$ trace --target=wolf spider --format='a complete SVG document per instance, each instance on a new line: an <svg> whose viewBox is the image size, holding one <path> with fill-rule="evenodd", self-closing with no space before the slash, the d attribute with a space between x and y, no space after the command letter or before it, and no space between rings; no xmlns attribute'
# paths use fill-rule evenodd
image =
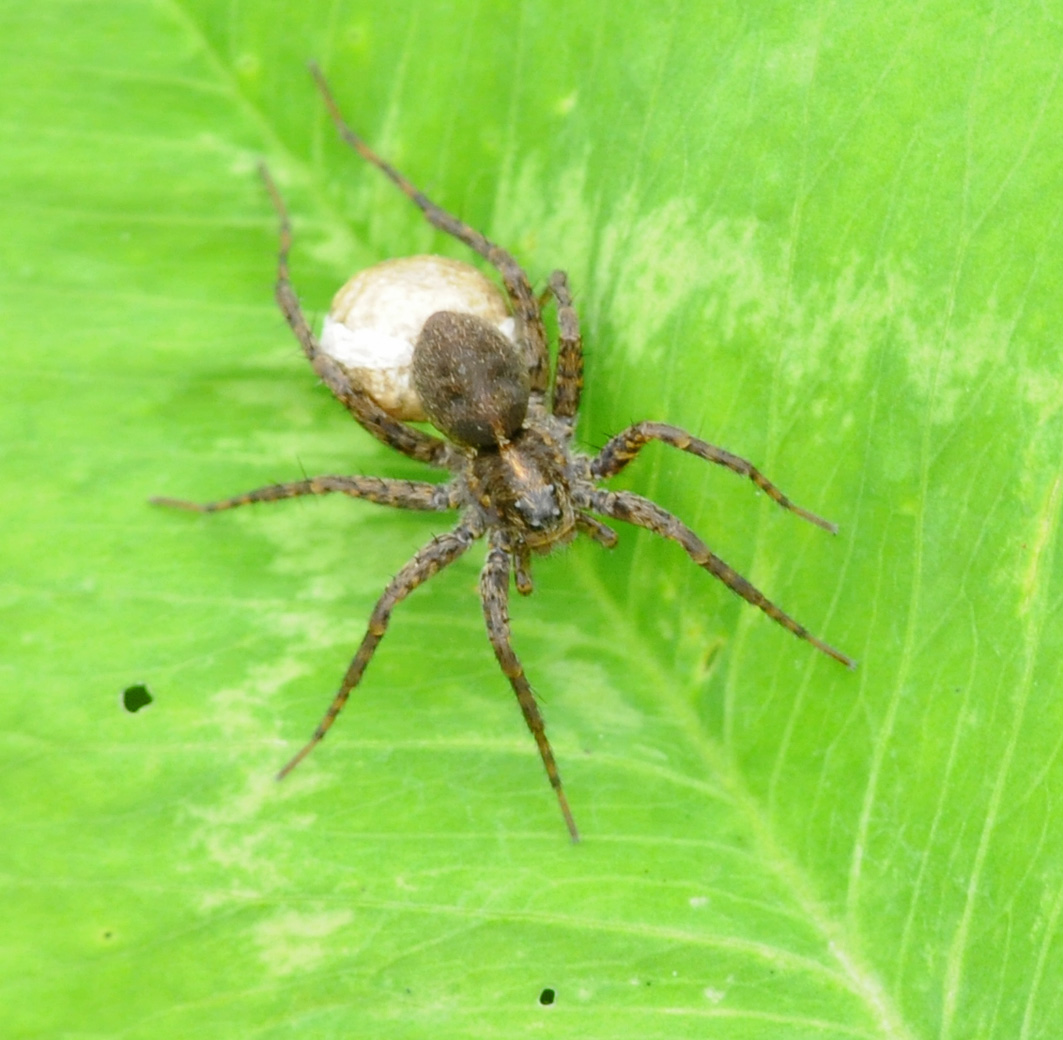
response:
<svg viewBox="0 0 1063 1040"><path fill-rule="evenodd" d="M796 505L749 462L665 422L640 421L616 435L592 458L571 444L580 404L583 366L579 323L564 271L554 271L542 296L535 292L526 272L509 253L437 205L377 154L346 124L319 68L310 69L341 138L383 173L420 209L431 224L464 243L495 267L503 281L517 324L517 346L480 317L443 311L430 316L414 347L413 380L430 420L445 437L433 436L392 417L351 381L334 360L322 352L300 308L289 277L290 221L279 191L264 164L260 169L280 222L276 301L317 374L369 434L413 459L452 472L448 482L434 483L365 476L328 475L261 488L227 499L202 504L167 498L153 499L153 503L206 513L298 496L337 493L401 509L461 512L456 528L432 539L393 577L372 611L367 631L332 702L310 739L277 775L279 780L292 771L327 733L357 684L385 633L394 605L486 536L488 556L480 578L480 594L489 640L534 738L572 840L580 840L531 685L511 645L508 594L510 572L520 595L532 593L531 559L586 534L607 549L617 544L617 533L593 514L633 524L677 542L692 560L790 632L850 668L852 660L813 635L712 552L691 530L659 505L633 492L603 490L598 483L619 473L650 441L660 441L748 478L780 506L834 534L836 526ZM542 309L551 296L556 304L559 340L553 386Z"/></svg>

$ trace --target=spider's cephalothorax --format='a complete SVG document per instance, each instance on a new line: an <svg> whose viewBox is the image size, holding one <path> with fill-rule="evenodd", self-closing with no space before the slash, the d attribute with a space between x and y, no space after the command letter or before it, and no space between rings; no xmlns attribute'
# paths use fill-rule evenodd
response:
<svg viewBox="0 0 1063 1040"><path fill-rule="evenodd" d="M204 512L310 494L340 493L397 508L461 513L455 529L431 539L392 579L373 610L366 633L329 708L309 741L278 775L288 774L326 734L357 684L384 634L394 605L484 536L488 556L480 578L480 593L489 639L532 733L573 841L579 838L533 692L511 645L508 606L509 574L522 595L532 592L531 558L585 533L609 549L618 537L598 516L635 524L678 543L695 562L791 632L844 665L854 666L848 657L811 634L707 548L692 531L666 510L634 492L605 490L597 485L622 470L649 441L660 441L746 476L782 507L833 533L835 526L795 505L749 462L670 425L651 421L636 423L610 439L595 457L578 452L571 443L582 389L582 352L579 326L564 272L553 272L548 289L558 308L559 341L553 383L539 297L514 257L436 205L371 150L344 122L319 69L310 67L340 134L361 156L385 173L422 211L430 223L468 245L496 268L503 280L517 326L515 344L484 318L442 310L428 318L414 346L411 377L423 411L446 439L430 435L394 417L352 379L348 371L323 350L305 320L289 278L290 225L282 199L264 166L261 170L281 222L276 299L315 371L368 432L409 457L451 471L451 480L441 484L362 476L323 476L259 489L206 505L160 497L155 503Z"/></svg>

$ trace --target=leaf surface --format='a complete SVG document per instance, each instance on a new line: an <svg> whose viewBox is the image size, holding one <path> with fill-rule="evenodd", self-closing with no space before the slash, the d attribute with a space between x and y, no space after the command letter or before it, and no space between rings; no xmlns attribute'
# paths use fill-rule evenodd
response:
<svg viewBox="0 0 1063 1040"><path fill-rule="evenodd" d="M45 3L0 9L0 305L8 380L0 427L2 805L0 999L11 1036L564 1036L903 1040L1053 1037L1063 1010L1063 776L1061 470L1063 23L1045 6L636 5L341 4L310 15L295 5ZM614 482L659 500L809 628L861 661L850 674L733 597L670 544L628 529L613 553L587 542L535 563L536 595L512 603L514 641L540 697L584 843L570 845L533 746L482 632L475 551L401 604L367 677L326 742L281 786L271 778L323 713L384 583L446 520L317 498L202 518L150 509L151 494L208 499L321 471L421 477L420 468L370 440L316 382L271 300L277 228L255 169L267 159L295 217L294 279L315 319L351 271L389 256L464 250L427 227L405 199L336 140L303 66L320 60L350 121L427 193L518 255L538 284L562 265L576 290L588 353L580 441L591 451L632 420L667 419L752 460L802 505L841 524L835 539L778 509L746 481L656 445Z"/></svg>

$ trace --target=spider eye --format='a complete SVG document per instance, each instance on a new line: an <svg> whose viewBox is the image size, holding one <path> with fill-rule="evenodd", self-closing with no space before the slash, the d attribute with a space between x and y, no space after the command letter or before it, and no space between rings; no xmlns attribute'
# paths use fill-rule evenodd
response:
<svg viewBox="0 0 1063 1040"><path fill-rule="evenodd" d="M562 516L562 510L558 501L556 484L548 483L529 491L516 500L516 508L526 526L531 530L540 531L553 527Z"/></svg>

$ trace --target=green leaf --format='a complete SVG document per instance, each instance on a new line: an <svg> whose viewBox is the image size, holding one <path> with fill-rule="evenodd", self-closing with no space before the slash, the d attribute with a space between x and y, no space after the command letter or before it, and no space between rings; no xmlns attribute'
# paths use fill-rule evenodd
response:
<svg viewBox="0 0 1063 1040"><path fill-rule="evenodd" d="M165 5L48 1L0 8L0 306L7 377L0 429L2 751L0 989L6 1036L317 1036L862 1038L1051 1038L1063 1013L1063 773L1061 471L1063 24L1051 5L572 4L511 4ZM205 499L321 471L418 477L422 469L370 440L318 384L271 300L277 227L254 168L267 159L295 217L294 280L314 317L355 268L427 249L466 256L336 139L304 67L320 60L350 121L432 197L512 250L541 285L554 265L568 269L585 329L588 376L579 439L590 450L637 418L667 419L751 459L801 504L840 523L837 539L778 509L745 480L656 445L614 482L659 500L811 630L861 660L850 674L716 584L674 545L628 528L612 554L587 541L535 564L536 595L511 604L515 645L537 690L584 842L570 844L532 743L482 631L475 551L401 604L363 683L326 742L281 786L271 778L324 712L383 584L444 521L346 501L307 499L202 518L149 508L154 493Z"/></svg>

